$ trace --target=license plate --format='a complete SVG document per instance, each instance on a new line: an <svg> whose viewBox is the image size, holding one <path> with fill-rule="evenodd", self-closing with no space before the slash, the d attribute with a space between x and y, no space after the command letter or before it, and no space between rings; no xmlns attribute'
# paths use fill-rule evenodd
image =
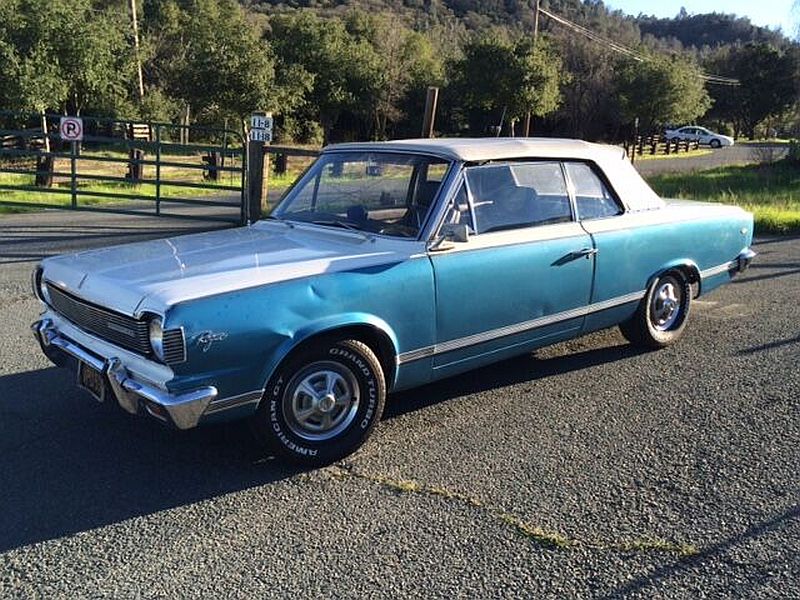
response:
<svg viewBox="0 0 800 600"><path fill-rule="evenodd" d="M103 375L86 363L79 361L78 374L78 385L89 392L95 399L101 402L104 402L106 384Z"/></svg>

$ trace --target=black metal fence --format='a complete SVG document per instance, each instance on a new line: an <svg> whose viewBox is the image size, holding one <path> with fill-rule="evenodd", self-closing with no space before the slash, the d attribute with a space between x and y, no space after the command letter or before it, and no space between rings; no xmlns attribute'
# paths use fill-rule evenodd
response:
<svg viewBox="0 0 800 600"><path fill-rule="evenodd" d="M246 145L241 133L228 129L149 122L126 121L82 116L82 140L68 140L73 131L61 132L62 115L0 111L0 207L19 209L55 208L243 223L245 218Z"/></svg>

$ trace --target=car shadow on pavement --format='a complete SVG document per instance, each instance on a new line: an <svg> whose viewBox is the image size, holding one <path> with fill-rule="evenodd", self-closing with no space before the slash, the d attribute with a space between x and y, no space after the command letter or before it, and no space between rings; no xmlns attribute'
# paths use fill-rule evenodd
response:
<svg viewBox="0 0 800 600"><path fill-rule="evenodd" d="M242 422L181 431L169 429L148 418L130 416L112 403L98 404L76 386L71 372L53 367L0 377L0 500L0 552L81 532L279 481L302 471L279 460L270 461ZM529 354L390 397L384 418L391 418L463 395L560 374L633 356L643 352L626 344L542 359Z"/></svg>
<svg viewBox="0 0 800 600"><path fill-rule="evenodd" d="M751 265L749 271L744 277L735 279L731 283L738 284L746 284L764 280L777 278L800 274L800 263L761 263ZM773 271L762 275L754 275L754 271L768 270Z"/></svg>
<svg viewBox="0 0 800 600"><path fill-rule="evenodd" d="M661 585L665 581L688 570L696 569L709 561L727 553L731 550L758 538L791 526L796 520L800 519L800 506L792 506L783 512L769 519L755 523L741 533L725 538L718 542L704 547L696 554L658 568L651 572L631 580L621 587L608 594L607 598L621 598L641 595L645 597L650 596L644 591L648 588ZM739 588L735 596L742 597L748 596L747 590ZM756 582L756 589L764 589L759 586L764 582ZM706 590L710 596L714 595L713 590Z"/></svg>
<svg viewBox="0 0 800 600"><path fill-rule="evenodd" d="M73 376L66 370L50 368L0 377L0 548L0 552L72 534L274 482L295 475L298 471L281 462L264 460L264 451L255 443L243 423L235 423L182 431L170 430L147 418L130 416L114 405L100 405L74 386Z"/></svg>
<svg viewBox="0 0 800 600"><path fill-rule="evenodd" d="M590 349L547 358L541 358L531 353L519 356L412 390L395 394L389 397L383 419L390 419L457 397L481 393L488 390L563 374L636 356L648 351L626 343L614 346L594 347Z"/></svg>

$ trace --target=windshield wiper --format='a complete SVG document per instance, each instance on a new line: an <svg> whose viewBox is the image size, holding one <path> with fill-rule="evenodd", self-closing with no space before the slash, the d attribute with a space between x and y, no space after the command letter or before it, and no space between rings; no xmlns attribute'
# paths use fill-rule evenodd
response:
<svg viewBox="0 0 800 600"><path fill-rule="evenodd" d="M374 236L362 230L353 224L343 220L335 219L327 219L323 220L313 220L308 222L318 225L340 227L360 234L364 239L369 241L374 239Z"/></svg>

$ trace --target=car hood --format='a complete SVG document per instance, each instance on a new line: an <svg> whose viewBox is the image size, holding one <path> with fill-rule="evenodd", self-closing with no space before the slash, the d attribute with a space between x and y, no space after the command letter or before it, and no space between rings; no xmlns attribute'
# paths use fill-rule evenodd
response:
<svg viewBox="0 0 800 600"><path fill-rule="evenodd" d="M175 303L231 291L330 272L348 270L401 261L425 248L421 242L390 239L378 236L369 238L359 233L305 225L290 226L285 223L264 221L251 226L123 245L49 258L43 261L44 279L86 300L134 316L148 311L163 312Z"/></svg>

